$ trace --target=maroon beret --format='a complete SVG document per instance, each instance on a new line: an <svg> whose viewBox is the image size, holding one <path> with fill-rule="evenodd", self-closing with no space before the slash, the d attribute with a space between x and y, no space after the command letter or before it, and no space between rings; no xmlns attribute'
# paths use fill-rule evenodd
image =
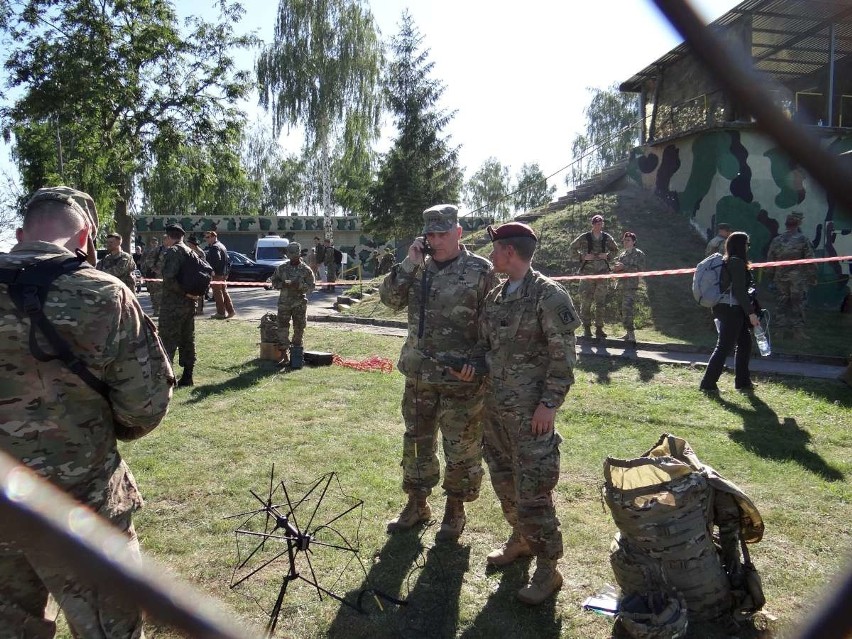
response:
<svg viewBox="0 0 852 639"><path fill-rule="evenodd" d="M533 229L526 224L518 222L508 222L494 229L490 224L486 229L492 242L517 237L524 237L531 238L537 241L537 237Z"/></svg>

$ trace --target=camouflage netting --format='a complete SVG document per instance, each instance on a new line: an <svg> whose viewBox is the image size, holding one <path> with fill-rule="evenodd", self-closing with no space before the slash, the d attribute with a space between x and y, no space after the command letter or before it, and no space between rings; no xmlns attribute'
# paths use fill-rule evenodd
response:
<svg viewBox="0 0 852 639"><path fill-rule="evenodd" d="M674 598L682 597L691 620L713 620L749 609L758 609L762 604L758 596L751 598L748 592L750 562L740 559L740 541L759 542L763 533L763 522L755 506L740 489L700 462L684 440L665 433L653 448L637 459L627 460L607 458L604 465L604 497L619 530L611 546L611 565L624 597L659 592L669 593ZM714 539L714 528L719 528Z"/></svg>

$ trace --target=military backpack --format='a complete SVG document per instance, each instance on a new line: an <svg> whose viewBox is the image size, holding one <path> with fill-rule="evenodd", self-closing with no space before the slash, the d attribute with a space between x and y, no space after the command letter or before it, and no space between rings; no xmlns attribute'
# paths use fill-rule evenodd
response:
<svg viewBox="0 0 852 639"><path fill-rule="evenodd" d="M58 277L91 267L86 261L86 255L78 250L76 257L60 256L39 261L33 264L22 267L12 267L0 268L0 283L7 284L10 297L15 305L30 321L29 346L31 354L39 361L46 362L56 359L60 360L89 386L105 398L109 400L109 386L96 377L71 350L70 346L44 314L44 305L50 286ZM36 337L37 329L44 335L53 350L53 354L45 352L40 346Z"/></svg>
<svg viewBox="0 0 852 639"><path fill-rule="evenodd" d="M198 296L204 295L209 287L214 273L214 270L208 262L192 250L185 250L185 258L182 262L176 279L182 290L189 295Z"/></svg>

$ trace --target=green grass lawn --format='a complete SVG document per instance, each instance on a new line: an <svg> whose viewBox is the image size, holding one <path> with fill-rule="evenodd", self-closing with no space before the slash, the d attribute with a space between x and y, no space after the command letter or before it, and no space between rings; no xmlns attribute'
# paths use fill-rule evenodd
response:
<svg viewBox="0 0 852 639"><path fill-rule="evenodd" d="M279 373L273 364L257 360L258 330L253 322L197 322L196 387L176 391L167 420L148 437L121 446L147 500L135 520L144 552L201 590L219 599L240 618L262 627L283 573L251 582L251 599L228 588L237 555L233 532L240 520L225 517L256 508L250 489L265 496L273 463L277 479L305 483L336 470L343 492L364 500L359 552L372 586L410 601L406 608L367 600L368 614L359 614L296 583L287 592L276 637L556 637L601 639L610 636L611 620L581 610L582 600L614 581L607 553L616 528L601 502L602 463L606 456L634 457L650 447L664 431L687 438L701 459L746 490L767 520L765 540L752 548L752 557L761 572L770 612L779 618L777 635L781 637L814 606L825 583L840 569L850 548L852 448L850 390L838 382L762 377L756 398L729 392L714 402L697 391L701 370L594 357L580 361L574 386L557 420L562 437L562 477L555 496L566 542L562 566L566 584L557 598L534 610L515 601L514 593L523 583L530 566L525 561L502 572L486 572L485 555L504 540L507 529L487 478L480 499L471 505L461 545L434 546L435 524L424 531L387 537L384 525L402 506L399 462L403 427L399 410L404 378L398 373L362 372L337 366ZM395 360L402 340L331 325L312 324L306 332L306 347L356 358L378 355ZM353 568L338 582L343 593L363 588L364 574ZM693 626L690 637L730 637L716 628ZM176 637L175 632L147 624L147 637ZM316 566L328 570L337 563L316 550ZM434 514L439 520L444 497L433 495ZM355 531L341 521L348 535Z"/></svg>

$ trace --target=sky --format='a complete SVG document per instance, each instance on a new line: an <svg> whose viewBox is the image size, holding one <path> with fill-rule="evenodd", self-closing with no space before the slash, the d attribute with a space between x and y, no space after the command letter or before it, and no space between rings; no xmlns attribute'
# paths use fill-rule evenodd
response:
<svg viewBox="0 0 852 639"><path fill-rule="evenodd" d="M548 183L557 185L557 196L566 192L564 168L571 162L571 141L584 130L583 110L589 100L588 87L604 88L624 81L683 41L650 0L607 0L495 2L491 0L366 0L385 41L397 33L402 12L408 8L435 65L431 76L444 82L445 90L440 107L456 113L446 131L454 145L460 145L460 161L468 178L491 156L499 160L515 178L524 163L537 163L546 176L557 173ZM240 33L253 33L266 43L272 42L278 3L273 0L243 0L246 13L235 29ZM694 7L708 23L738 4L732 0L691 0ZM175 0L179 15L200 14L213 18L210 0ZM248 120L271 124L271 119L257 104L256 97L243 105ZM298 152L302 145L299 131L281 137L280 144L289 151ZM253 70L256 52L243 52L236 57L238 66ZM0 142L0 170L10 170L9 146ZM394 129L388 119L379 151L387 149ZM0 251L8 248L9 237L0 238Z"/></svg>

